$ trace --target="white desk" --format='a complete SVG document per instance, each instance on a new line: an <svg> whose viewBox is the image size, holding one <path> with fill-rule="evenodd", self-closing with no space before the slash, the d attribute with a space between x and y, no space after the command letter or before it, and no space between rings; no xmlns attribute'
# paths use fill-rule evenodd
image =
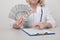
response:
<svg viewBox="0 0 60 40"><path fill-rule="evenodd" d="M7 28L3 27L1 28L0 29L0 40L60 40L60 28L56 28L51 31L53 31L57 33L55 35L51 35L39 36L35 36L33 37L32 35L32 37L23 32L24 31L12 29L11 27L5 27Z"/></svg>

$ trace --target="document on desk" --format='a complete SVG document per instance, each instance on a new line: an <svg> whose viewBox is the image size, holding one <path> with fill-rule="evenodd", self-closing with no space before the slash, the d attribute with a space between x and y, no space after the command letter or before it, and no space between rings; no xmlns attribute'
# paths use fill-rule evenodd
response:
<svg viewBox="0 0 60 40"><path fill-rule="evenodd" d="M30 36L36 36L47 35L54 35L56 33L48 30L42 30L34 28L25 28L21 30Z"/></svg>

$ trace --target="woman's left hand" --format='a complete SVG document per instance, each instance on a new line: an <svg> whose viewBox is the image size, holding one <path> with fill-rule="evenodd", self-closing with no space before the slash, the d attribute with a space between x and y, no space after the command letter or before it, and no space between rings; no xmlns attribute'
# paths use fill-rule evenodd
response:
<svg viewBox="0 0 60 40"><path fill-rule="evenodd" d="M37 23L32 26L37 27L39 27L37 28L44 29L45 28L45 24L41 23Z"/></svg>

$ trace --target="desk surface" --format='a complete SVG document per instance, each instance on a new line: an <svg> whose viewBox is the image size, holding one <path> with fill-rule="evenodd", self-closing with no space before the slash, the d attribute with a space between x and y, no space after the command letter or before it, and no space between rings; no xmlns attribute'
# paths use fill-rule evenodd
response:
<svg viewBox="0 0 60 40"><path fill-rule="evenodd" d="M35 36L33 37L32 35L32 37L28 35L22 31L20 30L16 30L10 27L4 27L0 28L0 40L60 40L60 30L59 32L60 28L58 28L50 29L55 32L57 33L54 35L49 35L39 36Z"/></svg>

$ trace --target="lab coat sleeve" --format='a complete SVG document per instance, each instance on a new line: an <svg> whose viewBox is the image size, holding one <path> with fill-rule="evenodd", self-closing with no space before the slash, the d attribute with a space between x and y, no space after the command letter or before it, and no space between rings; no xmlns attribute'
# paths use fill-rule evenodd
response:
<svg viewBox="0 0 60 40"><path fill-rule="evenodd" d="M12 19L9 18L9 26L11 26L11 28L16 21Z"/></svg>
<svg viewBox="0 0 60 40"><path fill-rule="evenodd" d="M47 23L51 23L52 27L55 28L56 26L55 20L54 19L52 15L50 14L52 13L47 7L47 16L46 14L47 19Z"/></svg>

